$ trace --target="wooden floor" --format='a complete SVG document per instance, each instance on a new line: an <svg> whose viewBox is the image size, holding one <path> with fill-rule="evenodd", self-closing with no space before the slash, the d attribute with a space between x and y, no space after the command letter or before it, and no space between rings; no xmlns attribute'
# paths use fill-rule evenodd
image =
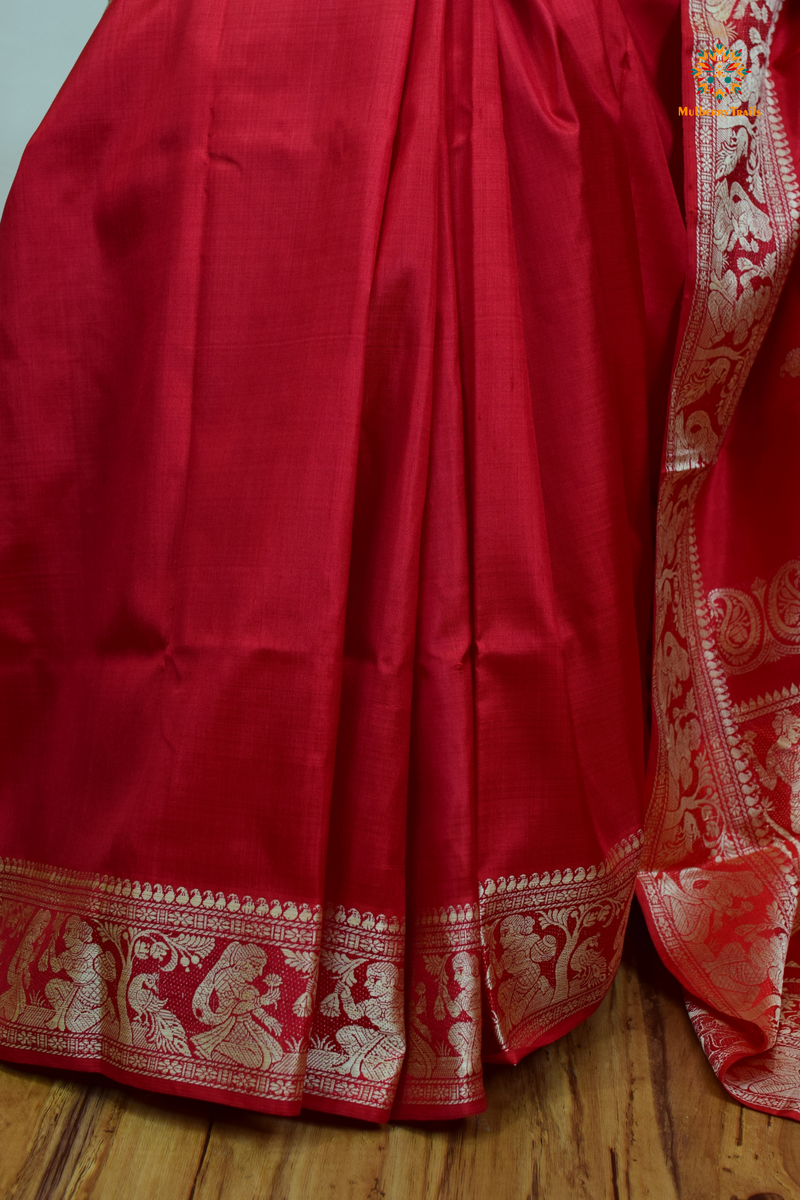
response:
<svg viewBox="0 0 800 1200"><path fill-rule="evenodd" d="M0 1065L0 1196L5 1200L333 1200L638 1200L797 1200L800 1196L800 1125L743 1109L727 1097L714 1078L693 1035L677 987L657 961L637 912L632 920L622 966L612 992L592 1019L556 1044L533 1054L519 1066L487 1068L488 1111L478 1117L435 1127L399 1125L381 1128L311 1115L297 1120L259 1116L200 1102L178 1101L83 1077L78 1080Z"/></svg>

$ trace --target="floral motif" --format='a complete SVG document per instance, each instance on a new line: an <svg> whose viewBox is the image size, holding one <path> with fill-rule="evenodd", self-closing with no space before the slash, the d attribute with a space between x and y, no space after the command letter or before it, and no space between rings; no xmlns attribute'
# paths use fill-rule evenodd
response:
<svg viewBox="0 0 800 1200"><path fill-rule="evenodd" d="M689 12L694 38L695 61L719 60L718 45L742 67L741 88L747 108L719 114L702 107L702 95L697 97L696 122L697 187L696 278L688 303L688 318L672 384L665 465L668 471L689 472L712 463L785 281L797 238L798 199L797 186L768 67L769 42L779 3L746 5L739 0L690 0Z"/></svg>
<svg viewBox="0 0 800 1200"><path fill-rule="evenodd" d="M512 1051L541 1042L549 1028L600 1002L612 979L621 954L622 940L641 843L636 835L622 843L613 857L603 866L602 873L571 871L552 877L505 881L505 888L483 899L482 937L494 1033L501 1051Z"/></svg>
<svg viewBox="0 0 800 1200"><path fill-rule="evenodd" d="M259 1108L296 1111L300 1104L346 1106L377 1119L396 1112L453 1112L481 1106L481 982L488 988L499 1053L527 1049L568 1017L598 1003L613 977L641 846L635 835L621 842L601 865L484 881L474 904L423 913L413 925L408 948L404 923L397 918L286 901L269 901L119 880L0 859L0 1043L23 1057L93 1062L150 1087L168 1080ZM403 973L407 953L411 970L410 1003L404 1012Z"/></svg>
<svg viewBox="0 0 800 1200"><path fill-rule="evenodd" d="M319 946L321 912L314 906L250 900L68 872L0 859L1 932L0 981L8 985L0 995L0 1041L12 1050L74 1060L78 1067L89 1061L101 1062L150 1086L157 1080L180 1080L187 1086L299 1106L303 1074L296 1047L308 1033L311 1014L296 1007L310 986L308 964ZM280 1038L287 1024L295 1040Z"/></svg>
<svg viewBox="0 0 800 1200"><path fill-rule="evenodd" d="M716 39L737 52L749 71L743 85L748 111L716 116L698 107L695 128L697 197L696 276L686 301L686 324L672 381L665 461L658 510L653 701L657 755L638 889L665 958L688 990L688 1008L714 1069L733 1094L762 1105L772 1092L766 1076L773 1075L777 1096L797 1062L797 1026L781 1014L799 992L784 976L798 892L796 787L800 689L795 686L753 701L731 702L727 679L800 650L800 562L786 562L769 584L758 579L749 592L730 587L706 593L695 528L696 507L787 276L797 243L800 196L768 66L769 49L779 1L690 0L689 11L695 51L702 52ZM773 1107L799 1110L800 1092L795 1076L792 1099Z"/></svg>

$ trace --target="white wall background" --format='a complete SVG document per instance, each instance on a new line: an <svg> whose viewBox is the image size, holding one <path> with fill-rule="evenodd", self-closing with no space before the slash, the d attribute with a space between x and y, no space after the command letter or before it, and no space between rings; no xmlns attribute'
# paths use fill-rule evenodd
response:
<svg viewBox="0 0 800 1200"><path fill-rule="evenodd" d="M25 145L41 121L104 10L106 0L0 0L0 209L4 204Z"/></svg>

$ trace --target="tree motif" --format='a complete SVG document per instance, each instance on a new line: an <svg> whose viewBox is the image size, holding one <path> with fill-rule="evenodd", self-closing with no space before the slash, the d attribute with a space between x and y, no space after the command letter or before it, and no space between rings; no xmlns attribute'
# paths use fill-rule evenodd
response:
<svg viewBox="0 0 800 1200"><path fill-rule="evenodd" d="M129 1045L134 1043L133 1030L128 1010L130 985L135 963L149 960L163 973L173 972L179 965L188 972L192 966L198 965L214 948L215 938L186 933L173 934L155 929L126 927L112 922L102 921L97 925L100 938L111 942L117 949L122 964L117 986L117 1006L119 1018L119 1041ZM155 1009L151 1000L150 1006L136 1011L140 1027L154 1031L157 1025L163 1029L168 1018L164 1016L165 1007L159 1010L161 1017L160 1023L153 1016ZM138 1002L144 1003L144 991L151 990L143 984L137 987L135 994ZM151 1013L150 1018L144 1018L144 1010Z"/></svg>

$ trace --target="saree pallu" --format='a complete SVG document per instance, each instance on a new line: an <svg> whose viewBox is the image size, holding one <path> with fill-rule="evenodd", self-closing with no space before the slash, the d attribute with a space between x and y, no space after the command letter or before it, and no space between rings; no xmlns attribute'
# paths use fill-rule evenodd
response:
<svg viewBox="0 0 800 1200"><path fill-rule="evenodd" d="M689 991L690 1011L723 1083L746 1102L799 1114L790 948L798 846L792 821L800 784L800 694L790 675L800 644L800 571L791 488L800 357L796 268L797 20L778 6L701 0L646 6L615 0L270 0L114 0L26 154L0 226L2 800L0 814L0 1055L12 1061L93 1070L145 1087L291 1115L303 1106L376 1120L453 1118L483 1109L482 1061L513 1062L577 1024L601 1002L614 976L636 879L658 946ZM696 107L693 56L715 38L747 52L746 114L680 116L681 99ZM651 662L654 726L646 776Z"/></svg>

